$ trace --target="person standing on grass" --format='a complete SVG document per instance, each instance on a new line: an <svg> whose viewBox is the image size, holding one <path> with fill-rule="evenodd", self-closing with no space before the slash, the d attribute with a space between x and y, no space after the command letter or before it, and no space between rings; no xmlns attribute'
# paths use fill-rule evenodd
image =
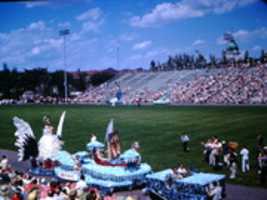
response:
<svg viewBox="0 0 267 200"><path fill-rule="evenodd" d="M229 149L228 142L224 140L223 142L222 140L222 146L223 160L225 166L228 167L229 167L230 164L229 159L229 154L230 156L229 151Z"/></svg>
<svg viewBox="0 0 267 200"><path fill-rule="evenodd" d="M262 134L259 134L257 137L257 149L259 153L263 148L264 146L264 138Z"/></svg>
<svg viewBox="0 0 267 200"><path fill-rule="evenodd" d="M249 171L250 170L249 161L249 151L247 147L246 146L245 144L243 148L242 148L240 152L241 158L241 168L243 173L245 173Z"/></svg>
<svg viewBox="0 0 267 200"><path fill-rule="evenodd" d="M260 183L263 185L265 185L266 181L267 171L267 147L266 145L263 149L263 153L260 153L258 157L259 167Z"/></svg>
<svg viewBox="0 0 267 200"><path fill-rule="evenodd" d="M188 144L190 140L189 136L186 134L184 134L180 136L180 140L182 144L183 150L185 152L189 152L189 149Z"/></svg>
<svg viewBox="0 0 267 200"><path fill-rule="evenodd" d="M229 178L231 179L235 179L236 178L237 170L237 155L233 150L232 152L231 150L229 159L230 163L229 170L230 170L230 174Z"/></svg>

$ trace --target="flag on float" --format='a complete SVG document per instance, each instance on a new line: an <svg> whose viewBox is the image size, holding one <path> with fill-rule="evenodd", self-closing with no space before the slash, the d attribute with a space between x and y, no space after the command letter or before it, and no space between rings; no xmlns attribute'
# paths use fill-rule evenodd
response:
<svg viewBox="0 0 267 200"><path fill-rule="evenodd" d="M108 124L106 131L106 132L105 138L106 142L109 142L111 137L110 138L111 135L114 131L114 123L112 118Z"/></svg>
<svg viewBox="0 0 267 200"><path fill-rule="evenodd" d="M57 129L57 133L56 133L59 138L63 137L62 136L63 125L65 117L66 111L64 111L61 115Z"/></svg>

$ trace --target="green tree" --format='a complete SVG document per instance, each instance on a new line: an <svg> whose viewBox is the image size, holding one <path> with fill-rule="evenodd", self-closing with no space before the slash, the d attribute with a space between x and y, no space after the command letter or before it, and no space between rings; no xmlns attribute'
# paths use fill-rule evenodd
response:
<svg viewBox="0 0 267 200"><path fill-rule="evenodd" d="M150 63L150 71L156 71L156 64L154 60L153 59Z"/></svg>
<svg viewBox="0 0 267 200"><path fill-rule="evenodd" d="M215 67L217 63L216 62L216 57L212 54L210 54L210 65L213 69Z"/></svg>
<svg viewBox="0 0 267 200"><path fill-rule="evenodd" d="M261 51L260 58L260 60L263 64L265 62L266 58L266 54L263 48Z"/></svg>
<svg viewBox="0 0 267 200"><path fill-rule="evenodd" d="M245 62L249 62L250 59L248 50L246 50L244 54L244 60Z"/></svg>
<svg viewBox="0 0 267 200"><path fill-rule="evenodd" d="M91 76L90 81L90 83L94 86L98 86L107 81L111 79L115 76L115 73L107 70L103 70L105 71L97 72Z"/></svg>

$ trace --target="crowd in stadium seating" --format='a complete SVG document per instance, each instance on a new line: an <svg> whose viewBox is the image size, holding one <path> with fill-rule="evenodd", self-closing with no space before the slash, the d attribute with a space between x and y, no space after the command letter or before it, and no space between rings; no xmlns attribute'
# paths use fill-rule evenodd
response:
<svg viewBox="0 0 267 200"><path fill-rule="evenodd" d="M111 94L109 93L115 94L115 90L117 89L113 88L112 90L107 91L106 88L105 84L102 85L98 87L89 87L84 93L79 96L72 99L71 102L72 103L80 103L97 104L104 104L108 101L107 94Z"/></svg>
<svg viewBox="0 0 267 200"><path fill-rule="evenodd" d="M177 103L184 103L207 104L262 104L267 102L267 65L258 64L252 69L245 66L241 68L226 68L223 73L220 73L216 75L205 76L201 76L197 77L192 81L185 84L178 84L172 88L172 102Z"/></svg>
<svg viewBox="0 0 267 200"><path fill-rule="evenodd" d="M179 82L172 84L165 85L162 89L155 90L145 87L140 89L132 90L131 86L124 88L123 94L123 103L127 105L130 104L151 104L157 100L164 98L169 99L171 104L262 104L267 103L267 64L258 64L253 67L247 64L243 64L237 67L230 66L227 68L222 69L217 73L210 73L208 72L202 75L195 74L189 81ZM101 87L89 89L82 95L75 98L75 102L83 103L106 103L111 96L115 96L116 91L116 87L110 88L103 85Z"/></svg>

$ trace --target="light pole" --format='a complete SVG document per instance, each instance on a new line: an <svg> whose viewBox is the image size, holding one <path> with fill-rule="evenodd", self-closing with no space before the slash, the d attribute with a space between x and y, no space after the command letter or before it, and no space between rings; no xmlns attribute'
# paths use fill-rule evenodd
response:
<svg viewBox="0 0 267 200"><path fill-rule="evenodd" d="M64 61L64 91L65 103L67 102L68 92L68 86L67 73L66 58L66 36L70 34L70 30L68 29L62 29L64 30L60 30L59 33L60 36L63 36L63 52L64 50L63 54L64 53L63 57Z"/></svg>

